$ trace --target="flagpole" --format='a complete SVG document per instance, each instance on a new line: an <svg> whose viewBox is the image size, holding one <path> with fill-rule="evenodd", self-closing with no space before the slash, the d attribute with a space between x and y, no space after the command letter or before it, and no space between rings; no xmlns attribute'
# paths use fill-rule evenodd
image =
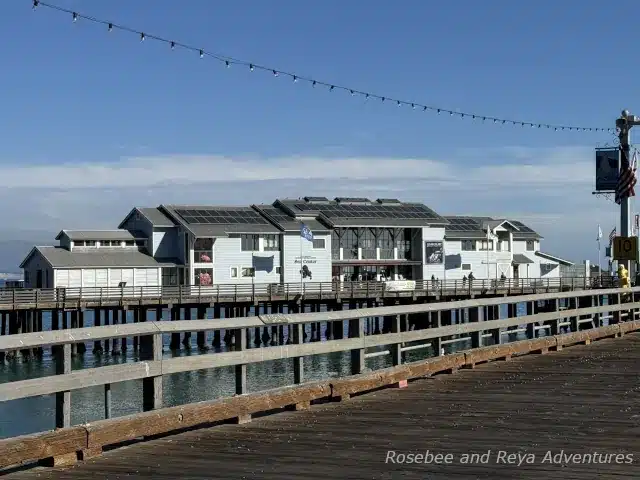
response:
<svg viewBox="0 0 640 480"><path fill-rule="evenodd" d="M303 224L301 224L301 230L299 235L300 245L300 277L301 291L301 295L303 292L303 236L302 234Z"/></svg>

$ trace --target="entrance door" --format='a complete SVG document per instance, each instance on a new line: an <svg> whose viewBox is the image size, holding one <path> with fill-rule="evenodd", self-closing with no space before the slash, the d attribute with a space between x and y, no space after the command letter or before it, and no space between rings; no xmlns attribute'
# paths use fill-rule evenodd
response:
<svg viewBox="0 0 640 480"><path fill-rule="evenodd" d="M43 272L40 268L36 273L36 288L42 288L43 286Z"/></svg>
<svg viewBox="0 0 640 480"><path fill-rule="evenodd" d="M518 264L514 264L513 267L513 278L516 284L518 283L519 277L519 266Z"/></svg>

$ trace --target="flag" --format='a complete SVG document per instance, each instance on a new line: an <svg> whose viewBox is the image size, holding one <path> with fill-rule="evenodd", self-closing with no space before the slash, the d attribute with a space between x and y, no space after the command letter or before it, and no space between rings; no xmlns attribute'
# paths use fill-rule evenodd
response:
<svg viewBox="0 0 640 480"><path fill-rule="evenodd" d="M603 234L601 228L600 224L599 226L598 224L598 236L597 238L599 242L600 240L601 238L602 240Z"/></svg>
<svg viewBox="0 0 640 480"><path fill-rule="evenodd" d="M634 188L637 182L636 172L637 170L637 162L636 153L634 152L633 160L630 164L628 157L628 153L620 146L621 156L621 165L619 178L615 194L615 202L619 205L623 199L633 196L635 196L635 192Z"/></svg>
<svg viewBox="0 0 640 480"><path fill-rule="evenodd" d="M309 241L313 241L313 234L309 228L303 223L301 224L300 235L303 239L304 238Z"/></svg>
<svg viewBox="0 0 640 480"><path fill-rule="evenodd" d="M611 232L609 236L609 244L611 245L616 235L616 227L614 227Z"/></svg>

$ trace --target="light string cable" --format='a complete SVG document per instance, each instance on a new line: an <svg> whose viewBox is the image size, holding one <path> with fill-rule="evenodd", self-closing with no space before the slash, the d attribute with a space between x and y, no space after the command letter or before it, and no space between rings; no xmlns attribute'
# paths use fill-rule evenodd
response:
<svg viewBox="0 0 640 480"><path fill-rule="evenodd" d="M108 31L118 30L137 35L140 41L152 40L168 44L172 50L178 48L196 53L202 58L208 57L216 60L228 67L235 65L246 67L251 71L261 71L268 72L277 77L280 76L287 77L294 82L305 82L314 86L320 86L326 88L330 91L338 90L350 93L351 96L358 96L365 99L373 99L400 106L409 106L415 110L428 111L460 118L492 123L502 125L509 125L559 131L596 132L614 132L615 128L589 127L566 125L557 125L546 123L530 122L501 118L473 113L452 110L377 94L337 84L319 80L271 67L210 52L203 49L172 40L112 22L87 15L40 0L32 0L32 5L34 10L40 7L45 7L71 16L72 21L76 22L80 19L98 24L104 25Z"/></svg>

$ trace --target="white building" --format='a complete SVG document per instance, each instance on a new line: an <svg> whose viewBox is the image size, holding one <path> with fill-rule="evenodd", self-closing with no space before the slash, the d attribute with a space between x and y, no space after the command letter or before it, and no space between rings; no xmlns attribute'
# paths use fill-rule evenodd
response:
<svg viewBox="0 0 640 480"><path fill-rule="evenodd" d="M573 263L540 251L541 236L521 222L507 219L496 219L488 217L446 216L448 223L445 233L445 274L447 279L461 279L470 274L479 279L486 278L493 279L508 278L519 279L560 278L560 265L573 265Z"/></svg>
<svg viewBox="0 0 640 480"><path fill-rule="evenodd" d="M60 231L57 246L34 247L21 264L27 288L49 288L82 289L82 295L90 295L107 287L133 289L141 294L157 294L161 287L192 286L319 283L335 281L461 279L471 273L477 278L546 278L560 276L560 266L572 263L539 251L541 236L520 222L486 217L442 217L423 204L401 202L395 199L338 198L331 200L324 197L306 197L302 199L281 199L270 205L235 206L195 206L161 205L156 208L133 208L115 230L83 231ZM312 233L313 238L301 234L303 226Z"/></svg>

